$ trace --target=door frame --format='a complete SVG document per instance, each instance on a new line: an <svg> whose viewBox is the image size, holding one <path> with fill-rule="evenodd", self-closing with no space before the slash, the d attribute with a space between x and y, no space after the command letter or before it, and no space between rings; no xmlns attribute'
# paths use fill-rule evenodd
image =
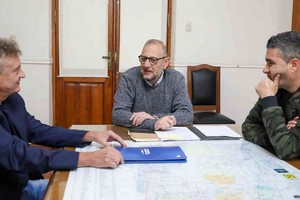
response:
<svg viewBox="0 0 300 200"><path fill-rule="evenodd" d="M59 14L58 10L59 6L59 0L52 0L52 56L53 60L52 65L52 115L53 125L59 125L67 128L70 124L60 123L65 120L67 114L64 113L58 114L58 110L62 109L62 107L58 105L58 94L62 95L60 86L62 82L79 83L80 81L93 83L100 82L104 83L105 82L104 78L97 78L79 77L79 79L74 77L59 77L59 69L60 65L59 60ZM108 17L108 35L112 36L108 40L108 50L111 56L111 63L108 67L108 76L111 77L111 81L105 83L112 88L110 92L102 94L108 96L112 96L111 101L108 105L103 108L107 114L103 115L108 119L103 119L103 123L107 124L111 123L111 109L113 105L113 96L117 88L117 75L119 71L119 63L120 41L120 8L121 0L109 0ZM167 0L168 6L166 23L167 23L166 45L168 50L168 55L171 56L171 48L172 26L172 10L173 4L172 0Z"/></svg>
<svg viewBox="0 0 300 200"><path fill-rule="evenodd" d="M292 30L295 31L300 32L300 0L293 0L293 7L292 22Z"/></svg>

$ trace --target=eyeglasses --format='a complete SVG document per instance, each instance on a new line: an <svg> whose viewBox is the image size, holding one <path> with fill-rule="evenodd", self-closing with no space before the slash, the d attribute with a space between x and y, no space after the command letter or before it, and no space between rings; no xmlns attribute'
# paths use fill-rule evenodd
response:
<svg viewBox="0 0 300 200"><path fill-rule="evenodd" d="M145 62L149 59L150 64L152 65L156 65L158 61L167 57L167 56L162 57L160 58L152 57L148 57L140 55L139 57L138 55L139 60L142 64L147 63Z"/></svg>

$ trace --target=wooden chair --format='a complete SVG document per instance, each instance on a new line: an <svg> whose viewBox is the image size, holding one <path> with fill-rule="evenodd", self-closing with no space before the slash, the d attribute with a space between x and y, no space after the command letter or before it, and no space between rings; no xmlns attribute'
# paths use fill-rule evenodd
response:
<svg viewBox="0 0 300 200"><path fill-rule="evenodd" d="M190 97L191 101L193 105L194 115L194 124L235 124L235 121L229 118L224 115L220 114L220 67L216 66L207 65L206 63L201 65L193 66L187 66L187 77L188 93Z"/></svg>
<svg viewBox="0 0 300 200"><path fill-rule="evenodd" d="M122 76L122 72L117 72L116 77L116 89L118 87L119 83L120 80Z"/></svg>

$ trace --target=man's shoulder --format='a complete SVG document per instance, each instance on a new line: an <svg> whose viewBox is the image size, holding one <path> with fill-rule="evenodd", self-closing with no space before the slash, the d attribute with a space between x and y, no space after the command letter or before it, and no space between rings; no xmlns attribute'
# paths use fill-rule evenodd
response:
<svg viewBox="0 0 300 200"><path fill-rule="evenodd" d="M277 99L287 99L285 100L289 99L293 101L296 101L298 103L300 100L300 88L294 93L292 94L287 91L284 89L280 88L279 90L278 88L278 91L276 95Z"/></svg>
<svg viewBox="0 0 300 200"><path fill-rule="evenodd" d="M122 77L123 76L128 80L135 80L140 79L140 67L138 66L134 67L128 69L124 72L122 73Z"/></svg>
<svg viewBox="0 0 300 200"><path fill-rule="evenodd" d="M167 76L172 78L173 79L184 78L183 74L180 72L172 68L168 68L164 70L164 72L166 75Z"/></svg>
<svg viewBox="0 0 300 200"><path fill-rule="evenodd" d="M293 96L295 98L300 99L300 87Z"/></svg>
<svg viewBox="0 0 300 200"><path fill-rule="evenodd" d="M169 67L170 68L166 68L165 71L167 73L172 73L176 74L180 73L181 74L180 72L173 68Z"/></svg>
<svg viewBox="0 0 300 200"><path fill-rule="evenodd" d="M140 72L140 67L138 66L134 66L136 67L132 67L123 72L124 75L133 75Z"/></svg>
<svg viewBox="0 0 300 200"><path fill-rule="evenodd" d="M23 98L17 93L13 93L13 94L9 96L6 100L7 103L17 103L24 102Z"/></svg>

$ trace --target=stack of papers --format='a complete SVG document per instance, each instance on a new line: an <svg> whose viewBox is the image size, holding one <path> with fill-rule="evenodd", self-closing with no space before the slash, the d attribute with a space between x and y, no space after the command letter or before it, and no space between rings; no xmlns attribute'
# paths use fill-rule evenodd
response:
<svg viewBox="0 0 300 200"><path fill-rule="evenodd" d="M186 127L174 127L167 130L161 131L152 131L145 129L130 129L128 130L128 134L132 140L137 142L156 141L161 141L176 140L180 141L185 140L199 140L201 139L197 136L191 131Z"/></svg>
<svg viewBox="0 0 300 200"><path fill-rule="evenodd" d="M241 139L242 136L226 126L221 125L215 126L217 125L195 125L192 127L175 127L162 131L155 131L155 132L147 130L145 131L134 132L129 130L128 134L132 140L144 142L145 141L182 141L205 140L224 140Z"/></svg>

